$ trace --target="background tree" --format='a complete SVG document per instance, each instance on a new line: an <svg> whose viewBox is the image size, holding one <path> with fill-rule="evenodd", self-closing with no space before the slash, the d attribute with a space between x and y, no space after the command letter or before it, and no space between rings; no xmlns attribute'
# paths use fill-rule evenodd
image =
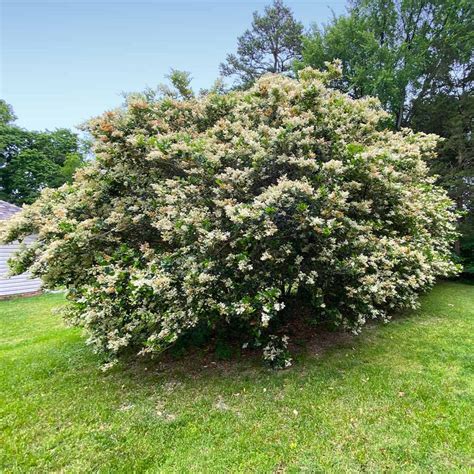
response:
<svg viewBox="0 0 474 474"><path fill-rule="evenodd" d="M304 40L303 58L298 67L310 66L322 69L326 61L340 59L343 64L343 79L336 85L356 98L368 95L377 96L385 107L394 117L394 125L397 129L410 124L416 104L429 96L442 83L448 81L457 67L470 61L474 44L472 32L473 24L473 4L466 0L355 0L351 5L348 15L336 18L322 30L314 28L313 33Z"/></svg>
<svg viewBox="0 0 474 474"><path fill-rule="evenodd" d="M473 73L474 27L472 2L461 0L354 0L346 15L334 19L323 29L316 28L304 41L302 60L296 64L296 69L307 66L322 68L326 62L339 58L343 64L343 77L332 85L357 98L368 95L378 97L386 110L391 114L393 127L397 129L407 126L419 131L436 133L445 139L438 147L438 157L430 162L431 169L465 215L459 224L464 237L457 243L457 250L468 266L474 266L473 243L474 230L473 223L474 167L472 137L472 123L474 119L473 92Z"/></svg>
<svg viewBox="0 0 474 474"><path fill-rule="evenodd" d="M472 123L474 119L474 97L473 92L474 86L472 66L466 65L458 70L451 80L447 82L424 99L417 102L414 108L411 125L415 130L436 133L445 139L439 145L437 159L430 163L433 173L439 176L438 181L449 193L456 203L458 209L466 213L460 222L461 239L457 243L457 252L462 258L469 270L474 274L474 147L472 139Z"/></svg>
<svg viewBox="0 0 474 474"><path fill-rule="evenodd" d="M84 142L79 139L78 135L66 129L60 129L42 132L26 130L11 123L15 118L12 107L2 101L0 105L0 199L19 204L33 202L38 196L41 190L46 187L57 187L71 180L75 170L84 163L86 152Z"/></svg>
<svg viewBox="0 0 474 474"><path fill-rule="evenodd" d="M17 117L14 114L12 106L4 101L3 99L0 99L0 124L3 125L9 124L15 121Z"/></svg>
<svg viewBox="0 0 474 474"><path fill-rule="evenodd" d="M238 38L237 54L228 54L225 62L220 65L221 73L225 76L232 76L236 78L237 85L241 87L247 87L254 82L257 78L266 73L283 73L291 71L293 60L300 58L302 49L303 25L294 18L291 10L280 0L275 0L271 6L265 7L264 14L260 16L259 12L254 12L251 28Z"/></svg>

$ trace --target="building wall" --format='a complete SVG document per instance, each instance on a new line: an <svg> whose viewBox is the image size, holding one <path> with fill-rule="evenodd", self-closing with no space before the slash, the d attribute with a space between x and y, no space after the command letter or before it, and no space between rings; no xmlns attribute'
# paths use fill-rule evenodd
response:
<svg viewBox="0 0 474 474"><path fill-rule="evenodd" d="M19 248L19 244L17 243L6 245L0 245L0 298L12 295L19 295L29 293L33 293L39 291L41 287L41 283L39 279L33 278L27 273L12 277L8 277L8 260ZM35 239L30 238L28 243Z"/></svg>

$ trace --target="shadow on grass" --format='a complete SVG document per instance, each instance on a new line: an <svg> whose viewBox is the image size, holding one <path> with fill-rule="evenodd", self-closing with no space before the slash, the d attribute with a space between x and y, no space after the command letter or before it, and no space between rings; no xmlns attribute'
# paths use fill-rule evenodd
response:
<svg viewBox="0 0 474 474"><path fill-rule="evenodd" d="M178 355L167 352L151 357L129 355L122 358L117 368L111 369L115 373L122 372L133 379L140 379L153 378L157 376L173 379L178 378L193 378L246 377L251 376L257 379L261 376L276 375L304 369L306 361L313 361L332 351L345 351L354 349L362 343L371 343L368 334L373 335L373 330L378 331L385 323L378 321L371 321L364 328L361 334L357 335L341 330L330 330L323 324L314 326L297 324L287 327L290 338L289 349L294 362L290 368L283 370L277 370L269 368L263 361L261 348L245 349L234 343L229 343L228 356L223 358L215 350L215 340L200 348L189 348L183 353ZM396 319L409 318L413 316L413 312L407 311L396 315Z"/></svg>
<svg viewBox="0 0 474 474"><path fill-rule="evenodd" d="M282 374L290 372L304 372L308 362L321 358L329 352L345 353L350 350L374 344L377 337L383 333L381 329L387 325L379 321L369 321L359 335L339 330L330 330L324 325L313 325L303 324L299 321L290 323L284 330L290 337L290 351L294 360L293 366L287 370L276 371L269 368L263 363L261 349L242 349L241 345L236 343L228 343L224 350L216 350L218 344L216 340L212 340L207 344L200 347L191 347L178 353L167 352L153 357L146 357L129 355L122 357L118 365L104 373L104 377L112 376L119 379L129 379L131 383L140 382L159 383L175 379L203 379L227 377L241 378L252 377L258 379L273 374ZM392 322L401 322L415 320L420 316L420 310L406 310L392 314ZM421 310L425 317L438 319L439 315ZM428 296L428 292L422 295L422 302ZM454 283L465 283L457 279ZM453 283L452 279L448 284Z"/></svg>

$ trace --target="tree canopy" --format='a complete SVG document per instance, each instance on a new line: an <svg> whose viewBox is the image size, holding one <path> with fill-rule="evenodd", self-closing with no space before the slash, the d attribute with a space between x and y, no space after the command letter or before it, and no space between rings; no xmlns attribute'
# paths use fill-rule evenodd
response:
<svg viewBox="0 0 474 474"><path fill-rule="evenodd" d="M444 186L465 216L459 223L464 237L458 242L457 251L468 262L474 262L472 235L474 235L474 151L472 139L472 126L474 119L473 96L474 7L471 1L463 0L355 0L351 4L348 14L336 17L322 29L316 28L304 41L302 60L296 63L296 69L308 66L324 67L325 62L340 58L343 66L343 76L331 84L354 97L376 96L390 114L393 128L410 127L414 130L437 134L443 138L438 147L437 157L429 162L432 173L438 175L438 183Z"/></svg>
<svg viewBox="0 0 474 474"><path fill-rule="evenodd" d="M4 101L3 99L0 99L0 125L6 125L10 124L15 121L17 117L14 114L12 106Z"/></svg>
<svg viewBox="0 0 474 474"><path fill-rule="evenodd" d="M12 123L15 117L11 106L3 102L0 105L0 199L10 202L20 204L33 202L39 195L40 191L46 187L57 187L71 180L75 169L83 164L85 157L83 145L77 134L67 129L58 129L54 131L28 131Z"/></svg>
<svg viewBox="0 0 474 474"><path fill-rule="evenodd" d="M343 77L336 85L356 98L368 95L379 97L384 107L394 116L394 126L398 129L402 126L410 125L416 104L432 94L442 84L450 80L455 75L460 64L468 64L471 58L474 45L473 31L473 3L466 0L438 0L434 1L416 0L354 0L347 15L337 17L323 29L316 28L304 41L303 58L299 66L324 67L324 62L341 59L343 67Z"/></svg>
<svg viewBox="0 0 474 474"><path fill-rule="evenodd" d="M266 73L286 73L291 71L294 60L300 57L302 49L303 25L294 18L291 10L280 0L274 0L272 4L266 7L263 16L254 11L251 28L247 30L238 39L237 53L228 55L225 62L220 65L222 75L235 77L238 86L246 87L253 83L256 79Z"/></svg>

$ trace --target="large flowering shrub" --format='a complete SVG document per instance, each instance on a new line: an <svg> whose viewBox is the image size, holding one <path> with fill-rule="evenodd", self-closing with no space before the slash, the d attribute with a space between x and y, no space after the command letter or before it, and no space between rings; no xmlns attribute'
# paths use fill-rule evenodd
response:
<svg viewBox="0 0 474 474"><path fill-rule="evenodd" d="M386 320L394 309L415 305L418 292L432 284L437 276L457 271L449 256L455 221L450 201L427 174L425 160L433 155L437 136L389 131L382 127L386 116L374 98L355 100L324 85L338 73L334 64L327 74L305 68L298 80L272 75L261 78L250 90L225 94L211 93L195 99L181 101L167 97L155 102L134 95L126 107L92 120L89 126L95 141L96 161L78 172L74 183L55 190L46 189L38 201L25 209L4 231L4 240L21 239L33 233L38 236L34 246L24 249L12 265L19 272L29 268L50 286L65 286L68 290L67 318L88 330L91 343L113 356L130 347L140 353L159 352L202 326L216 332L227 325L238 329L246 340L260 341L265 358L275 365L288 365L287 337L281 331L282 320L299 316L284 309L292 299L303 297L315 315L357 332L370 318Z"/></svg>

